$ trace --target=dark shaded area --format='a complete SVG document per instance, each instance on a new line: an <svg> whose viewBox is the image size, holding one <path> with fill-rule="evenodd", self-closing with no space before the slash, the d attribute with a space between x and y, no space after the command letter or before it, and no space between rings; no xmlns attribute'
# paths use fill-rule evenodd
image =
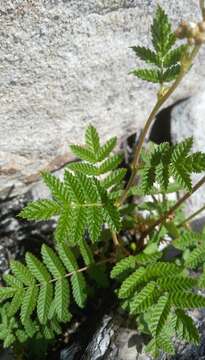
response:
<svg viewBox="0 0 205 360"><path fill-rule="evenodd" d="M32 198L31 194L29 193L22 196L6 199L0 200L0 276L8 269L10 260L14 258L17 259L22 259L25 252L30 251L37 255L39 254L41 244L44 242L48 244L52 244L53 240L53 234L55 223L54 221L39 222L37 223L33 221L32 222L26 221L22 219L18 216L20 212Z"/></svg>
<svg viewBox="0 0 205 360"><path fill-rule="evenodd" d="M162 143L163 142L167 142L171 143L171 113L173 106L169 106L168 108L162 110L157 116L153 126L152 127L150 134L149 139L150 140L158 144Z"/></svg>
<svg viewBox="0 0 205 360"><path fill-rule="evenodd" d="M171 113L173 108L177 105L187 100L187 98L180 100L174 104L160 111L158 115L157 114L156 119L152 127L150 134L149 139L157 144L159 144L163 142L167 142L172 143L171 134Z"/></svg>
<svg viewBox="0 0 205 360"><path fill-rule="evenodd" d="M199 232L203 230L205 222L205 216L203 216L199 218L192 221L192 227L194 231L199 231Z"/></svg>
<svg viewBox="0 0 205 360"><path fill-rule="evenodd" d="M141 353L144 346L145 345L150 341L150 336L149 336L145 334L140 334L136 333L136 334L131 336L129 339L128 344L128 348L135 346L136 347L138 352Z"/></svg>
<svg viewBox="0 0 205 360"><path fill-rule="evenodd" d="M11 259L16 259L24 261L24 256L26 251L30 251L37 256L39 256L42 243L46 243L51 246L53 245L53 235L55 227L55 221L47 221L41 222L27 221L22 219L18 216L21 210L25 207L28 202L32 201L32 196L30 192L24 195L16 197L10 197L0 200L0 279L4 272L8 270ZM107 289L97 289L95 294L93 290L94 286L94 280L87 279L90 286L90 297L87 305L85 309L81 310L74 303L71 308L73 315L73 319L71 323L63 325L63 333L56 340L51 342L48 347L49 351L46 358L50 360L62 359L71 360L80 360L84 354L85 350L93 337L104 315L113 310L116 306L115 295L109 286L109 297ZM40 350L40 344L36 341L31 340L26 351L27 355L27 359L39 358L40 359L44 352ZM5 360L9 359L14 359L11 353L6 350L0 354L0 359ZM42 343L42 346L47 347L47 345ZM35 355L36 350L38 356Z"/></svg>
<svg viewBox="0 0 205 360"><path fill-rule="evenodd" d="M48 354L47 359L51 360L55 360L59 358L61 360L90 360L89 354L93 351L95 346L92 343L93 339L97 339L96 334L103 318L107 314L111 312L115 312L116 306L116 299L113 295L113 290L109 286L109 289L101 289L97 290L93 298L89 299L87 306L83 310L79 310L75 305L75 309L71 309L74 319L73 326L74 322L79 324L77 331L73 331L68 337L69 341L67 347L63 340L61 341L58 340L56 351L50 350ZM72 324L68 324L69 330L72 328ZM109 296L104 296L109 292ZM105 330L110 327L105 326Z"/></svg>

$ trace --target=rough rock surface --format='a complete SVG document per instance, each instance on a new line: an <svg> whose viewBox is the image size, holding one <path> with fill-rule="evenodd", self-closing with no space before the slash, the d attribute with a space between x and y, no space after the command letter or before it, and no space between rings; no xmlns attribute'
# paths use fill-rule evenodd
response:
<svg viewBox="0 0 205 360"><path fill-rule="evenodd" d="M76 357L80 360L154 360L148 355L143 352L144 345L149 341L147 336L140 335L137 331L132 329L126 325L125 317L116 314L105 315L102 320L90 343L88 345L82 357ZM200 311L192 311L190 314L198 326L201 337L201 342L199 346L184 344L180 342L176 342L176 356L171 356L163 354L156 360L205 360L205 348L204 344L205 338L205 331L204 310ZM72 352L73 347L69 347L62 352L61 360L75 360L75 351Z"/></svg>
<svg viewBox="0 0 205 360"><path fill-rule="evenodd" d="M85 126L90 122L96 125L104 139L114 134L120 138L140 129L145 117L154 102L154 86L144 84L127 74L136 64L135 58L129 47L136 44L146 44L154 10L158 2L168 11L174 23L183 17L191 20L198 16L198 0L167 1L147 0L55 0L48 1L33 0L0 0L0 36L1 40L0 55L1 64L0 93L0 194L4 195L14 185L13 194L28 190L29 185L36 181L40 170L45 169L56 170L72 158L67 149L67 145L72 142L81 142ZM180 98L195 92L205 76L203 51L199 57L200 66L196 65L178 92L172 97L172 102Z"/></svg>
<svg viewBox="0 0 205 360"><path fill-rule="evenodd" d="M16 258L22 260L24 256L25 251L30 251L36 254L39 254L40 248L42 242L52 243L53 239L53 233L55 226L54 220L43 222L37 222L39 223L25 221L21 219L17 216L26 204L33 199L33 195L29 192L21 196L16 197L7 201L0 201L0 279L0 283L2 278L3 273L8 270L10 260Z"/></svg>
<svg viewBox="0 0 205 360"><path fill-rule="evenodd" d="M178 142L188 137L193 136L194 141L193 150L196 151L201 151L205 152L205 92L205 87L202 87L200 92L196 95L174 107L172 111L171 118L171 130L172 138L173 142ZM195 193L187 203L187 212L192 213L197 210L205 204L205 196L204 185ZM193 181L195 182L200 179L202 175L193 175ZM199 217L205 216L205 212L200 213Z"/></svg>

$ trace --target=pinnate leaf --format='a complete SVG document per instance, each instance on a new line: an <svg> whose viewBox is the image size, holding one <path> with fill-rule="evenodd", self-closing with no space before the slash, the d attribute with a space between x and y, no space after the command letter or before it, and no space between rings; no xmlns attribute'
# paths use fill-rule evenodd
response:
<svg viewBox="0 0 205 360"><path fill-rule="evenodd" d="M49 219L53 216L59 214L61 209L60 205L56 202L51 200L45 200L47 199L43 200L40 200L32 202L29 204L20 212L19 217L21 217L28 220L45 220Z"/></svg>

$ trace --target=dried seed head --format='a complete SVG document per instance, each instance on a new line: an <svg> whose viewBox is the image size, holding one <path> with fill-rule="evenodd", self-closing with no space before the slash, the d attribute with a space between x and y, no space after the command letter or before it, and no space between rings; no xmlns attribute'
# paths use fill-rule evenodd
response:
<svg viewBox="0 0 205 360"><path fill-rule="evenodd" d="M202 45L200 44L205 43L205 33L199 33L195 38L195 43L198 45Z"/></svg>
<svg viewBox="0 0 205 360"><path fill-rule="evenodd" d="M195 38L191 37L189 37L188 40L188 44L191 45L195 45Z"/></svg>
<svg viewBox="0 0 205 360"><path fill-rule="evenodd" d="M198 24L196 24L192 22L190 22L187 27L186 30L188 38L189 37L196 37L200 31L199 28Z"/></svg>
<svg viewBox="0 0 205 360"><path fill-rule="evenodd" d="M176 30L175 33L176 37L183 39L184 38L187 36L187 29L188 23L186 21L182 21L179 26Z"/></svg>
<svg viewBox="0 0 205 360"><path fill-rule="evenodd" d="M185 20L182 20L180 24L180 28L181 27L185 29L187 28L188 24Z"/></svg>
<svg viewBox="0 0 205 360"><path fill-rule="evenodd" d="M194 22L191 22L187 23L187 28L193 29L198 25Z"/></svg>
<svg viewBox="0 0 205 360"><path fill-rule="evenodd" d="M180 39L181 39L185 38L186 34L186 33L182 27L180 26L176 29L175 33L176 37Z"/></svg>
<svg viewBox="0 0 205 360"><path fill-rule="evenodd" d="M200 30L198 24L191 22L187 23L186 21L182 21L179 26L175 33L178 38L193 38L199 34Z"/></svg>
<svg viewBox="0 0 205 360"><path fill-rule="evenodd" d="M186 38L187 38L188 44L191 45L195 45L195 44L199 45L205 42L205 21L200 22L197 24L193 22L191 22L187 23L186 21L182 21L179 26L175 33L177 35L175 36L181 39Z"/></svg>

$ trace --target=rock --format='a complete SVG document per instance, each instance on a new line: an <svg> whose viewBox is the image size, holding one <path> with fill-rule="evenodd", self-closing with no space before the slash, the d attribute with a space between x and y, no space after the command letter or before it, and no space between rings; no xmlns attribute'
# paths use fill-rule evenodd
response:
<svg viewBox="0 0 205 360"><path fill-rule="evenodd" d="M35 254L39 254L40 248L42 242L51 243L53 239L53 233L55 225L55 221L38 222L38 225L34 222L29 222L21 219L17 216L27 203L33 199L32 193L30 192L23 195L15 197L7 201L0 201L0 277L2 278L3 273L8 270L10 260L15 258L23 260L24 255L25 251L30 251Z"/></svg>
<svg viewBox="0 0 205 360"><path fill-rule="evenodd" d="M146 341L146 336L139 335L136 330L131 329L127 325L127 319L123 316L118 313L112 313L114 314L104 316L98 328L89 344L86 349L84 354L80 360L134 360L150 360L149 356L142 353L140 355L138 351L142 352L142 347Z"/></svg>
<svg viewBox="0 0 205 360"><path fill-rule="evenodd" d="M3 197L13 187L13 195L27 191L29 187L39 179L39 171L44 169L56 170L72 159L67 145L73 142L81 142L86 125L91 122L97 127L104 140L115 134L120 139L140 129L155 100L155 86L141 82L127 73L136 65L136 59L129 46L148 43L148 35L154 11L158 2L167 10L175 25L182 18L192 20L199 15L197 0L175 2L152 0L75 0L47 1L35 0L28 1L9 0L1 2L0 8L1 18L1 40L0 57L1 61L0 120L0 192ZM205 73L204 54L202 50L197 64L184 82L179 91L172 97L171 102L196 92L200 83L204 82Z"/></svg>
<svg viewBox="0 0 205 360"><path fill-rule="evenodd" d="M201 151L205 152L205 135L204 131L205 127L204 123L205 105L205 88L202 88L200 92L196 95L187 100L182 102L173 108L171 115L171 129L172 139L174 143L179 142L188 137L193 136L194 141L193 150L196 151ZM188 214L193 212L197 210L205 204L205 196L204 187L201 187L191 198L186 204L186 210ZM203 175L193 175L193 181L195 182L199 180ZM199 218L205 217L205 212L199 214ZM202 221L204 224L204 219Z"/></svg>
<svg viewBox="0 0 205 360"><path fill-rule="evenodd" d="M194 310L190 312L190 314L196 323L200 333L201 337L200 345L198 346L193 345L189 344L185 344L178 342L176 344L176 355L171 357L171 358L167 356L165 359L170 360L205 360L205 345L204 347L205 341L205 324L204 309L200 310Z"/></svg>
<svg viewBox="0 0 205 360"><path fill-rule="evenodd" d="M81 360L152 360L151 357L143 352L144 345L148 343L148 337L144 335L140 335L137 331L129 327L124 316L115 313L110 315L105 315L98 329L94 335L85 352L83 357L80 357ZM176 356L171 356L162 354L158 360L205 360L205 330L204 309L195 311L197 310L190 311L190 314L198 326L201 337L201 342L199 346L196 346L182 343L178 341L175 342L176 350ZM65 357L64 360L70 360L70 358Z"/></svg>
<svg viewBox="0 0 205 360"><path fill-rule="evenodd" d="M93 338L87 347L85 351L85 353L82 358L82 360L94 360L103 359L103 357L107 356L110 351L111 342L115 335L114 329L115 325L112 319L112 317L108 316L105 315L99 327L99 328L94 335ZM112 353L114 350L115 356L117 350L115 346L111 349Z"/></svg>
<svg viewBox="0 0 205 360"><path fill-rule="evenodd" d="M77 344L75 343L70 346L62 350L60 354L60 360L75 360L76 358L76 356L79 352L80 346Z"/></svg>

